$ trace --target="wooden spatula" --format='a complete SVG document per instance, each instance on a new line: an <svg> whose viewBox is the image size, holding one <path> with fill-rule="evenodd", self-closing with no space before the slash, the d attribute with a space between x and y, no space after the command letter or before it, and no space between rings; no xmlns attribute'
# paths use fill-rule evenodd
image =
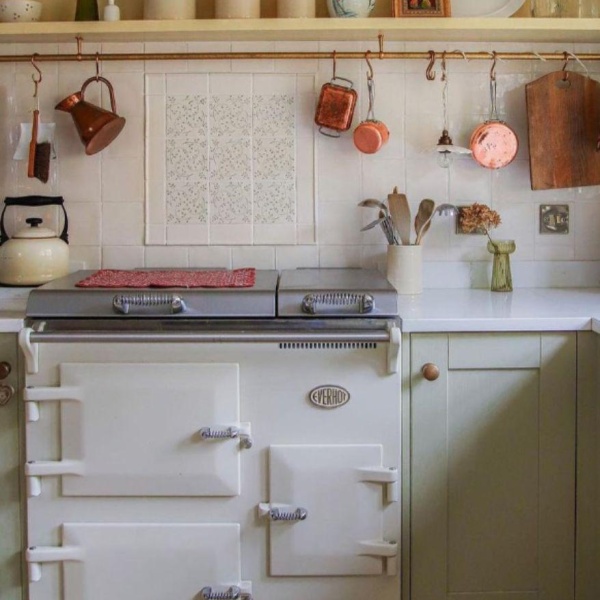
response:
<svg viewBox="0 0 600 600"><path fill-rule="evenodd" d="M395 187L393 193L388 194L388 204L394 227L398 233L403 246L404 245L410 245L411 218L410 209L407 198L405 194L398 193L397 187Z"/></svg>
<svg viewBox="0 0 600 600"><path fill-rule="evenodd" d="M424 199L420 202L417 214L415 218L415 223L416 239L415 244L420 245L424 235L428 230L431 224L431 220L435 207L435 202L430 199Z"/></svg>

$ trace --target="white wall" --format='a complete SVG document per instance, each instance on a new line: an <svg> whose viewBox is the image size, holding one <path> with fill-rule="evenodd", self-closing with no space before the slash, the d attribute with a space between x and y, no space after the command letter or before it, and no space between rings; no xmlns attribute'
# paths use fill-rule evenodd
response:
<svg viewBox="0 0 600 600"><path fill-rule="evenodd" d="M562 68L562 62L501 61L497 67L499 113L517 132L521 143L517 161L498 171L485 170L469 158L458 159L448 171L437 166L433 149L442 130L442 84L439 75L433 83L424 79L426 61L375 61L376 116L387 124L391 132L390 143L376 155L361 155L353 146L350 131L337 141L317 135L317 246L144 246L144 74L150 72L253 72L318 73L314 95L331 76L331 61L253 61L106 62L101 69L115 87L119 113L127 118L127 127L118 139L98 156L85 156L70 116L54 111L54 105L95 73L94 63L42 63L43 79L40 89L42 122L56 121L58 159L52 163L52 177L47 186L27 177L25 163L12 160L21 122L29 122L33 102L30 64L0 64L0 122L2 162L1 183L3 196L32 194L63 195L69 215L72 257L92 268L251 266L262 268L369 266L384 267L386 247L380 230L361 233L360 227L377 216L374 211L356 207L359 200L369 197L384 199L394 186L407 193L413 212L422 198L461 204L477 201L489 204L501 214L503 224L495 236L517 240L517 252L512 256L515 286L600 285L600 189L596 187L532 192L529 184L525 84L548 71ZM489 258L482 236L455 236L453 218L437 217L425 239L425 286L485 287L488 283ZM489 61L448 60L450 132L456 145L467 145L471 131L489 116ZM116 52L266 50L377 50L377 43L192 43L84 44L84 52ZM598 52L598 46L589 45L460 43L445 46L446 50ZM569 235L539 235L538 206L545 203L570 204L571 226ZM366 65L364 61L338 61L338 75L351 78L359 88L359 101L354 124L366 116ZM4 45L1 54L72 53L76 44ZM441 44L385 43L388 51L444 49ZM98 103L97 85L91 84L85 98ZM592 76L600 80L600 63L587 64ZM9 233L20 225L8 219ZM572 60L568 68L582 70Z"/></svg>

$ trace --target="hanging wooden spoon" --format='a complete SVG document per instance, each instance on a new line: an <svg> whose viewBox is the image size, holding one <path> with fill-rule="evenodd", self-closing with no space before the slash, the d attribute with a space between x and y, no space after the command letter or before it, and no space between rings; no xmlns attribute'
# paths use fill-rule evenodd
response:
<svg viewBox="0 0 600 600"><path fill-rule="evenodd" d="M420 245L424 235L428 230L431 224L431 220L435 207L435 202L430 199L424 199L420 202L417 214L415 218L415 223L416 239L415 244Z"/></svg>
<svg viewBox="0 0 600 600"><path fill-rule="evenodd" d="M397 187L395 187L393 193L388 195L388 204L394 227L399 235L402 245L410 245L410 238L411 220L410 209L406 195L399 193Z"/></svg>

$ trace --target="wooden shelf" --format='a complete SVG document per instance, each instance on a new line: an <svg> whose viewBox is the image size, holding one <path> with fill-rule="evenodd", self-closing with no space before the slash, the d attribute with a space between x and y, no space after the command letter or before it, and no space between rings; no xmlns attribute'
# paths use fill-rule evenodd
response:
<svg viewBox="0 0 600 600"><path fill-rule="evenodd" d="M70 42L79 34L88 42L173 41L231 40L236 41L301 41L376 40L379 33L385 34L385 41L482 42L576 42L581 43L600 42L600 19L462 18L397 18L341 19L318 18L314 19L275 19L221 20L203 19L184 21L153 21L135 20L115 22L60 22L0 23L0 43L43 43Z"/></svg>

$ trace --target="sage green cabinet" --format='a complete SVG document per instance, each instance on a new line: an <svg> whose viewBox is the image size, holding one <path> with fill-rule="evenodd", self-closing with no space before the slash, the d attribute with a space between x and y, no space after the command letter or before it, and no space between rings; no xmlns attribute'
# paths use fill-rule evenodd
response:
<svg viewBox="0 0 600 600"><path fill-rule="evenodd" d="M575 483L576 461L576 333L483 333L479 334L410 334L404 386L405 482L405 550L407 554L405 600L573 600L575 596ZM438 367L439 375L430 367L427 380L421 368L430 363Z"/></svg>
<svg viewBox="0 0 600 600"><path fill-rule="evenodd" d="M16 335L3 332L0 336L0 599L5 600L20 600L22 596L21 557L21 527L20 502L21 492L19 475L22 463L20 449L18 391L19 387L19 373ZM10 392L14 389L15 393Z"/></svg>

